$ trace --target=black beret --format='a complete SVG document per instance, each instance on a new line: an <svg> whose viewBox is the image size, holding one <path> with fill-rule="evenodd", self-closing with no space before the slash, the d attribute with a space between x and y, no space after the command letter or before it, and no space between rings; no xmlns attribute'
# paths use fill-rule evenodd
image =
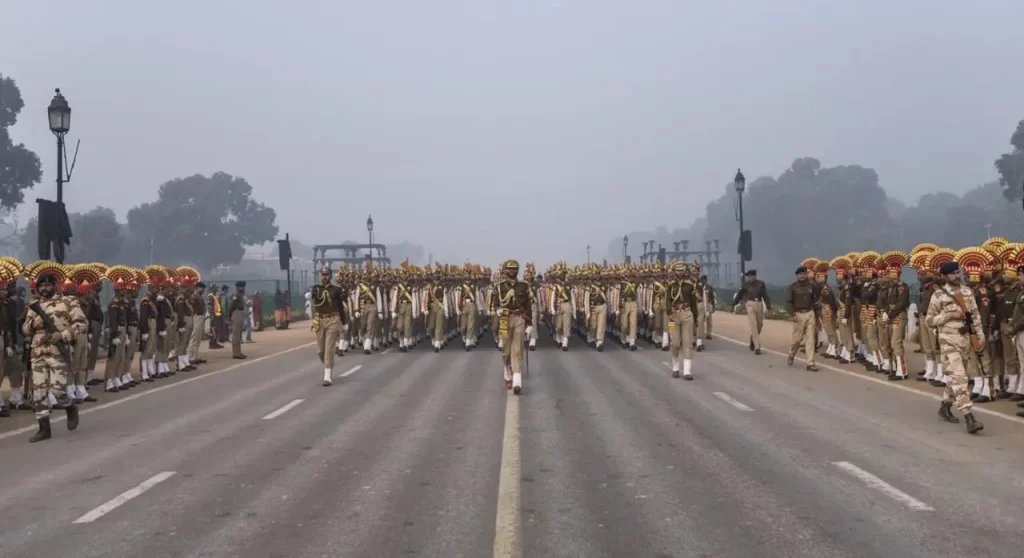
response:
<svg viewBox="0 0 1024 558"><path fill-rule="evenodd" d="M756 276L757 271L753 269L746 271L746 276Z"/></svg>
<svg viewBox="0 0 1024 558"><path fill-rule="evenodd" d="M801 266L797 268L795 272L796 274L807 273L808 270L807 269L805 266Z"/></svg>
<svg viewBox="0 0 1024 558"><path fill-rule="evenodd" d="M243 288L246 286L246 282L244 281L237 281L235 284L235 286L239 288Z"/></svg>
<svg viewBox="0 0 1024 558"><path fill-rule="evenodd" d="M36 280L37 286L47 284L52 285L56 285L57 281L56 275L50 273L46 273L39 276Z"/></svg>
<svg viewBox="0 0 1024 558"><path fill-rule="evenodd" d="M949 274L956 273L959 269L958 265L955 261L951 261L940 265L939 273L944 275Z"/></svg>
<svg viewBox="0 0 1024 558"><path fill-rule="evenodd" d="M198 282L195 286L201 289L206 288L206 284L202 282Z"/></svg>

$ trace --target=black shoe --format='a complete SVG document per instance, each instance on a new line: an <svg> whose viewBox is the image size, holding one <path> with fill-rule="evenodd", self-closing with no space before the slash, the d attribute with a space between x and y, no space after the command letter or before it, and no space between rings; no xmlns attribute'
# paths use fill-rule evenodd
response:
<svg viewBox="0 0 1024 558"><path fill-rule="evenodd" d="M795 358L794 355L789 355L787 359L787 364L791 367L794 363Z"/></svg>
<svg viewBox="0 0 1024 558"><path fill-rule="evenodd" d="M38 419L39 430L29 439L30 443L33 443L49 439L52 437L51 427L49 417Z"/></svg>
<svg viewBox="0 0 1024 558"><path fill-rule="evenodd" d="M754 351L755 349L755 345L752 339L752 337L749 344L749 350Z"/></svg>
<svg viewBox="0 0 1024 558"><path fill-rule="evenodd" d="M754 354L756 355L760 355L762 354L761 349L755 349Z"/></svg>
<svg viewBox="0 0 1024 558"><path fill-rule="evenodd" d="M76 405L72 404L66 408L67 420L67 427L70 432L78 428L79 422L79 411Z"/></svg>
<svg viewBox="0 0 1024 558"><path fill-rule="evenodd" d="M10 417L12 413L11 412L10 408L6 406L2 406L1 408L0 406L0 417L7 418L5 417Z"/></svg>
<svg viewBox="0 0 1024 558"><path fill-rule="evenodd" d="M951 409L952 403L948 402L942 402L939 409L938 414L944 421L951 423L959 423L959 419L952 414Z"/></svg>
<svg viewBox="0 0 1024 558"><path fill-rule="evenodd" d="M975 419L972 413L965 413L964 417L966 425L966 429L969 434L975 434L979 432L984 429L983 424Z"/></svg>

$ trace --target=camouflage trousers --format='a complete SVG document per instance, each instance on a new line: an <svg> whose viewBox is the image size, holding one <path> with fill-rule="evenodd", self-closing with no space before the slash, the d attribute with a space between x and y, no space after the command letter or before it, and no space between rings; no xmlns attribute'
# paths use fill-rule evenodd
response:
<svg viewBox="0 0 1024 558"><path fill-rule="evenodd" d="M971 412L972 406L968 386L967 365L973 357L969 340L963 335L953 332L946 332L939 330L938 339L943 366L943 372L950 377L943 394L943 401L955 404L958 410L964 413Z"/></svg>
<svg viewBox="0 0 1024 558"><path fill-rule="evenodd" d="M32 387L31 398L36 418L40 419L48 417L52 408L64 408L70 405L71 401L67 395L68 365L60 359L45 358L31 361Z"/></svg>

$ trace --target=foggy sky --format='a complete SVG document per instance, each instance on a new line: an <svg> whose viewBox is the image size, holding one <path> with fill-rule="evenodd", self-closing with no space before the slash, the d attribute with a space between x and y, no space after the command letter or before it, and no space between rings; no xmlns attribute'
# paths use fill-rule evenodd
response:
<svg viewBox="0 0 1024 558"><path fill-rule="evenodd" d="M973 3L913 0L883 2L564 0L270 2L266 0L156 3L121 0L1 0L0 71L16 80L27 103L12 136L41 155L45 181L27 195L22 218L35 210L35 196L54 197L55 146L44 114L55 87L61 87L73 109L71 141L82 138L81 158L65 197L71 212L109 205L123 218L130 207L152 199L159 184L175 177L221 170L249 179L256 198L277 209L280 230L311 244L363 238L366 215L372 212L379 242L415 241L441 259L492 263L510 256L545 264L557 259L584 260L588 242L599 252L610 238L628 231L689 225L741 166L748 178L780 174L796 156L817 156L823 165L858 164L876 168L888 193L909 203L936 189L960 192L997 176L992 166L1024 112L1024 77L1018 53L1024 52L1024 1L1001 0Z"/></svg>

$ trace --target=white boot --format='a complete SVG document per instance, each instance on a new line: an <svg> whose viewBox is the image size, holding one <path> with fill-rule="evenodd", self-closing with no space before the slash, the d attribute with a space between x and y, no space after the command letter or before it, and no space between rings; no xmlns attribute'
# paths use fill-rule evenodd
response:
<svg viewBox="0 0 1024 558"><path fill-rule="evenodd" d="M504 374L504 379L507 381L512 380L512 374L510 369L509 366L505 365L503 366Z"/></svg>
<svg viewBox="0 0 1024 558"><path fill-rule="evenodd" d="M561 341L561 345L563 349L567 349L568 347L568 337L562 337Z"/></svg>
<svg viewBox="0 0 1024 558"><path fill-rule="evenodd" d="M76 385L78 399L83 400L89 397L89 394L87 390L85 385Z"/></svg>
<svg viewBox="0 0 1024 558"><path fill-rule="evenodd" d="M669 346L669 336L668 332L663 332L661 339L661 347L665 347Z"/></svg>
<svg viewBox="0 0 1024 558"><path fill-rule="evenodd" d="M115 385L112 378L107 378L105 387L106 391L110 392L115 390Z"/></svg>
<svg viewBox="0 0 1024 558"><path fill-rule="evenodd" d="M529 341L529 347L531 348L535 348L536 346L536 339L531 338Z"/></svg>
<svg viewBox="0 0 1024 558"><path fill-rule="evenodd" d="M328 386L332 384L332 368L325 368L323 378L323 385Z"/></svg>
<svg viewBox="0 0 1024 558"><path fill-rule="evenodd" d="M904 379L908 377L904 367L903 357L898 357L897 355L896 360L896 368L895 372L897 376Z"/></svg>
<svg viewBox="0 0 1024 558"><path fill-rule="evenodd" d="M982 394L982 388L984 383L984 379L980 377L972 378L973 382L973 386L972 393L978 395Z"/></svg>
<svg viewBox="0 0 1024 558"><path fill-rule="evenodd" d="M121 383L120 378L115 376L113 379L114 387L120 390L121 389L123 384Z"/></svg>
<svg viewBox="0 0 1024 558"><path fill-rule="evenodd" d="M363 352L368 355L371 354L372 350L372 342L370 338L364 338L363 343Z"/></svg>
<svg viewBox="0 0 1024 558"><path fill-rule="evenodd" d="M680 361L679 357L672 356L671 359L671 369L673 376L677 376L680 371Z"/></svg>
<svg viewBox="0 0 1024 558"><path fill-rule="evenodd" d="M10 397L9 401L14 408L20 405L24 402L23 387L19 387L17 388L12 388Z"/></svg>
<svg viewBox="0 0 1024 558"><path fill-rule="evenodd" d="M687 380L692 380L693 377L691 371L692 359L683 359L683 378Z"/></svg>
<svg viewBox="0 0 1024 558"><path fill-rule="evenodd" d="M697 348L703 347L703 340L698 338L697 340L696 338L696 347L699 347Z"/></svg>
<svg viewBox="0 0 1024 558"><path fill-rule="evenodd" d="M935 362L931 360L926 360L925 365L925 370L926 372L924 378L927 380L931 380L935 379Z"/></svg>
<svg viewBox="0 0 1024 558"><path fill-rule="evenodd" d="M503 339L499 339L498 343L498 347L499 349L503 349L504 345L504 341Z"/></svg>
<svg viewBox="0 0 1024 558"><path fill-rule="evenodd" d="M66 394L69 399L74 400L79 398L78 395L77 385L71 384L67 384L65 390L66 388ZM2 400L0 400L0 406L2 406Z"/></svg>
<svg viewBox="0 0 1024 558"><path fill-rule="evenodd" d="M1006 391L1009 393L1017 393L1018 389L1018 384L1021 383L1019 379L1020 375L1007 375L1007 387Z"/></svg>
<svg viewBox="0 0 1024 558"><path fill-rule="evenodd" d="M131 374L127 373L121 376L122 384L128 384L130 385L132 381Z"/></svg>
<svg viewBox="0 0 1024 558"><path fill-rule="evenodd" d="M517 395L521 393L522 387L522 374L518 372L513 374L512 383L513 381L513 393Z"/></svg>

